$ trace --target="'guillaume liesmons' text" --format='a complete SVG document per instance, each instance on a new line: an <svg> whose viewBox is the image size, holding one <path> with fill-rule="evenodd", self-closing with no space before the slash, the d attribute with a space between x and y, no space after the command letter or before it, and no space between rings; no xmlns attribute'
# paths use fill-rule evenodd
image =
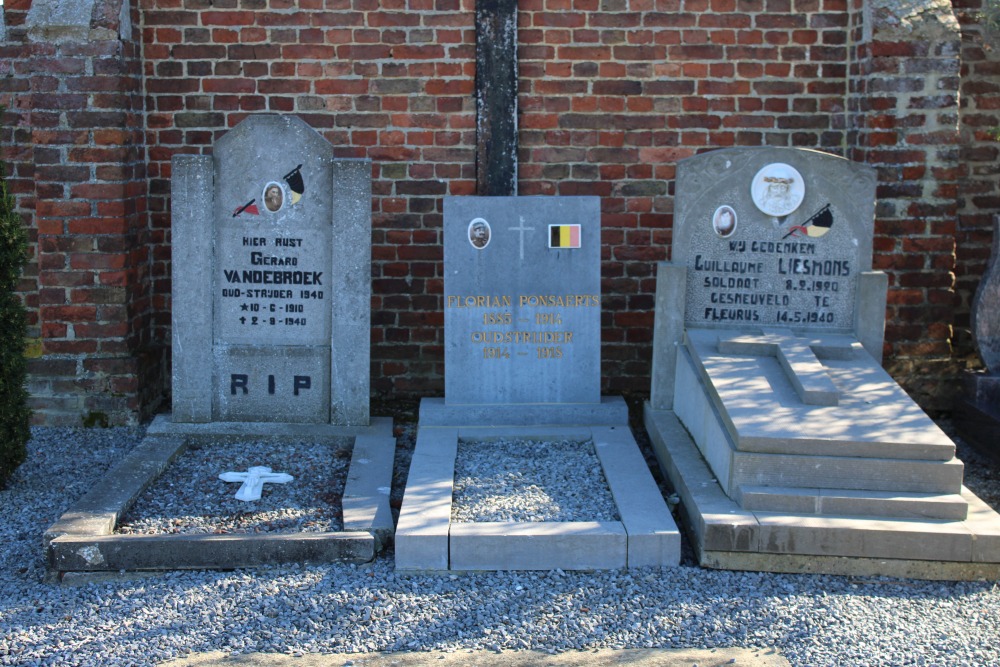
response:
<svg viewBox="0 0 1000 667"><path fill-rule="evenodd" d="M817 258L816 244L807 242L731 241L729 245L729 256L715 257L695 255L693 269L698 275L696 284L702 289L708 302L703 309L703 319L715 322L760 322L784 324L805 323L833 324L836 316L831 299L841 291L841 281L852 277L853 269L849 258Z"/></svg>

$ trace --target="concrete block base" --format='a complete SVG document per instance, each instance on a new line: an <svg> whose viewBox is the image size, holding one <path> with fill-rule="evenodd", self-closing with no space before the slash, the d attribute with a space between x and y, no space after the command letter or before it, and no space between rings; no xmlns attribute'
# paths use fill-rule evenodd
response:
<svg viewBox="0 0 1000 667"><path fill-rule="evenodd" d="M680 559L680 533L627 425L627 416L617 425L465 427L420 426L395 537L395 563L398 572L426 572L495 570L582 570L653 566L678 566ZM592 439L621 519L616 522L561 522L451 523L454 476L459 438L489 439L503 437L519 437L537 439Z"/></svg>
<svg viewBox="0 0 1000 667"><path fill-rule="evenodd" d="M963 486L960 497L968 504L968 516L963 520L794 514L748 510L726 496L686 430L671 410L654 410L647 404L643 418L661 467L677 491L700 565L720 569L910 577L947 580L1000 579L1000 516Z"/></svg>
<svg viewBox="0 0 1000 667"><path fill-rule="evenodd" d="M393 524L389 500L395 444L391 418L374 418L370 426L356 428L290 424L175 424L162 415L151 425L144 440L44 533L51 580L73 572L77 578L83 573L185 569L224 569L293 562L368 562L392 540ZM312 439L321 442L355 441L343 497L344 531L325 533L286 533L231 535L115 535L117 521L138 497L192 442L251 439L274 441Z"/></svg>
<svg viewBox="0 0 1000 667"><path fill-rule="evenodd" d="M600 403L504 405L460 404L447 404L443 398L426 398L421 400L419 419L421 426L444 426L477 425L493 427L539 425L576 425L580 424L603 425L628 424L628 409L623 397L603 397Z"/></svg>
<svg viewBox="0 0 1000 667"><path fill-rule="evenodd" d="M627 563L627 535L621 522L537 522L533 523L455 523L450 528L450 568L454 570L544 570L557 568L567 570L613 569L625 567Z"/></svg>

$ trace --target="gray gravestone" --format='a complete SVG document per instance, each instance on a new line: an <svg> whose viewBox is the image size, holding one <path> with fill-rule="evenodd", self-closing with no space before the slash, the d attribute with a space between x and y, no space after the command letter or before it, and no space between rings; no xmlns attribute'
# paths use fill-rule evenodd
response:
<svg viewBox="0 0 1000 667"><path fill-rule="evenodd" d="M859 275L871 269L875 178L873 169L815 151L750 151L737 149L710 153L702 159L681 162L678 168L672 261L689 267L685 305L685 322L690 326L719 327L803 327L811 330L854 331ZM754 198L767 204L767 189L784 187L795 193L801 191L801 201L789 212L797 197L793 197L785 209L771 207L783 215L771 215L760 208Z"/></svg>
<svg viewBox="0 0 1000 667"><path fill-rule="evenodd" d="M671 265L661 274L657 300L663 302L669 289L676 290L666 303L658 303L658 311L674 311L658 320L659 337L678 341L684 327L853 333L875 360L881 361L887 281L882 273L871 272L874 211L875 173L868 167L816 151L773 148L719 150L682 161L677 170L675 217ZM673 396L673 359L654 356L653 407L668 408ZM682 272L681 284L665 275L669 270ZM799 382L799 374L790 373L791 381ZM784 364L783 352L775 357ZM788 347L799 344L789 339Z"/></svg>
<svg viewBox="0 0 1000 667"><path fill-rule="evenodd" d="M963 375L963 392L954 401L954 417L959 434L966 440L995 458L1000 460L1000 216L994 216L992 251L971 306L971 332L985 368L965 371Z"/></svg>
<svg viewBox="0 0 1000 667"><path fill-rule="evenodd" d="M213 157L183 155L174 157L172 186L173 302L173 418L175 422L278 422L361 425L369 422L370 250L370 161L334 159L332 146L298 117L264 115L247 118L217 142Z"/></svg>
<svg viewBox="0 0 1000 667"><path fill-rule="evenodd" d="M597 197L450 197L445 199L445 335L446 403L451 404L600 403L600 211Z"/></svg>
<svg viewBox="0 0 1000 667"><path fill-rule="evenodd" d="M422 400L420 422L427 425L482 424L618 424L627 422L627 407L621 398L600 396L601 297L600 292L600 205L598 197L446 197L444 203L444 232L445 398Z"/></svg>
<svg viewBox="0 0 1000 667"><path fill-rule="evenodd" d="M724 149L686 159L678 165L672 262L659 264L651 398L644 416L654 447L692 519L702 562L755 569L802 567L801 557L849 556L892 559L933 558L912 548L913 542L929 532L925 519L963 522L971 512L953 442L933 423L880 366L888 279L871 268L876 178L872 168L815 151L781 148ZM973 553L969 543L941 546L946 553ZM954 529L964 537L982 528L969 524ZM902 518L912 522L895 524L884 520Z"/></svg>

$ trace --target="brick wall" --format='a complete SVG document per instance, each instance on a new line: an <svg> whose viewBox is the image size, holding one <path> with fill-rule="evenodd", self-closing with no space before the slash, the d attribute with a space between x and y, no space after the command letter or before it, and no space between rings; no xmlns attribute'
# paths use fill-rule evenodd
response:
<svg viewBox="0 0 1000 667"><path fill-rule="evenodd" d="M130 20L119 26L121 3L97 1L89 27L40 28L32 24L26 8L16 4L6 13L11 52L13 75L4 94L11 111L6 120L13 126L14 149L10 152L16 197L30 220L32 261L25 278L26 301L30 308L29 389L36 422L54 424L134 422L162 394L162 361L152 349L145 153L143 137L143 115L138 44L127 36Z"/></svg>
<svg viewBox="0 0 1000 667"><path fill-rule="evenodd" d="M648 391L655 262L668 258L672 198L669 189L676 160L707 148L737 145L798 145L843 152L847 11L842 1L681 0L534 0L519 3L520 119L519 194L599 194L603 206L604 374L607 392ZM298 112L346 155L372 157L374 164L373 378L376 392L428 395L442 392L441 196L474 193L474 29L472 0L408 3L350 1L257 5L252 2L149 0L144 31L153 226L157 233L169 227L166 202L169 157L174 151L204 151L219 134L253 111ZM165 248L157 248L153 268L156 287L168 288ZM165 321L156 336L165 341Z"/></svg>
<svg viewBox="0 0 1000 667"><path fill-rule="evenodd" d="M859 5L861 20L854 28L852 42L856 47L851 79L851 158L867 163L879 170L873 266L889 274L885 358L884 365L927 410L949 410L955 387L956 367L951 348L954 331L957 185L960 175L958 120L960 35L957 21L948 5L915 8L887 2Z"/></svg>
<svg viewBox="0 0 1000 667"><path fill-rule="evenodd" d="M334 144L337 154L373 159L373 392L384 395L434 395L443 392L441 197L475 193L474 0L143 0L131 11L137 35L73 45L34 43L54 69L80 55L83 70L36 72L22 59L0 92L15 101L17 132L34 147L32 156L7 133L2 139L15 166L21 205L37 234L37 286L26 280L26 293L45 352L35 363L35 389L76 372L89 382L60 387L70 399L89 387L102 396L124 393L127 411L155 403L165 368L161 356L169 341L169 160L177 152L210 152L213 141L251 112L297 113ZM875 263L891 275L886 366L930 410L944 407L958 361L950 349L989 234L983 224L998 202L971 196L960 150L975 150L984 138L960 145L958 126L959 63L971 47L949 10L899 15L896 3L854 0L522 0L519 4L519 194L602 196L603 386L607 393L648 392L655 262L669 258L674 168L678 159L712 148L741 144L814 147L871 163L880 175ZM22 24L26 0L6 5L7 26ZM70 401L57 409L85 411L88 406ZM100 166L126 165L113 179ZM49 171L38 183L33 169ZM111 86L112 102L98 86Z"/></svg>
<svg viewBox="0 0 1000 667"><path fill-rule="evenodd" d="M984 8L981 0L962 0L953 3L962 28L961 121L962 144L960 158L963 170L958 192L956 228L957 254L956 258L957 290L955 353L960 363L973 367L981 366L969 330L969 312L972 300L990 254L993 231L993 218L1000 210L1000 107L1000 31L983 28L977 21L977 16Z"/></svg>

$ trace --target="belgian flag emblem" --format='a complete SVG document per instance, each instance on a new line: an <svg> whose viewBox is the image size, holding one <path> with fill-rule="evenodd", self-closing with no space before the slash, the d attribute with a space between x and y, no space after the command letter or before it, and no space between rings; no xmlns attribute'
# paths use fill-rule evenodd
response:
<svg viewBox="0 0 1000 667"><path fill-rule="evenodd" d="M283 177L291 191L291 202L294 206L300 200L305 190L303 178L301 172L302 163L297 166L297 167Z"/></svg>
<svg viewBox="0 0 1000 667"><path fill-rule="evenodd" d="M549 248L581 248L581 225L577 224L570 224L568 225L549 225Z"/></svg>
<svg viewBox="0 0 1000 667"><path fill-rule="evenodd" d="M833 215L829 204L828 204L811 217L802 225L793 226L783 239L792 236L807 236L813 238L818 238L823 236L830 231L834 221Z"/></svg>

